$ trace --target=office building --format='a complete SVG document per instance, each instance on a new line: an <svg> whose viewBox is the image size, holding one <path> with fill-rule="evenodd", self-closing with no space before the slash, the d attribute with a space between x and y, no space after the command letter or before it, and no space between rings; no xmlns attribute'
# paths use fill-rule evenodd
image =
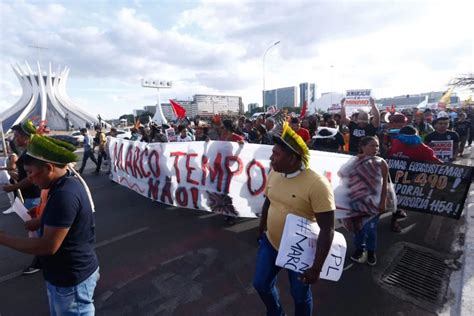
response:
<svg viewBox="0 0 474 316"><path fill-rule="evenodd" d="M250 112L254 112L259 106L259 104L257 103L249 103L248 106L248 111Z"/></svg>
<svg viewBox="0 0 474 316"><path fill-rule="evenodd" d="M291 107L297 107L297 89L296 85L291 87L279 88L277 89L264 91L265 108L274 105L278 108Z"/></svg>
<svg viewBox="0 0 474 316"><path fill-rule="evenodd" d="M156 105L148 105L144 106L144 109L145 111L150 113L154 115L156 112Z"/></svg>
<svg viewBox="0 0 474 316"><path fill-rule="evenodd" d="M436 106L445 92L439 91L434 92L415 94L410 94L398 96L387 98L383 98L376 100L376 103L382 105L380 106L384 109L393 105L395 109L400 110L406 108L413 108L418 106L421 102L425 100L426 96L428 96L428 107ZM460 106L461 102L459 97L455 95L451 95L450 106L455 107Z"/></svg>
<svg viewBox="0 0 474 316"><path fill-rule="evenodd" d="M238 96L211 95L210 95L203 95L201 94L193 96L194 102L197 106L198 115L203 116L211 116L215 114L219 114L234 115L243 114L244 110L243 107L242 98Z"/></svg>
<svg viewBox="0 0 474 316"><path fill-rule="evenodd" d="M306 100L308 105L314 102L316 98L316 85L313 83L300 83L299 88L299 105L301 108Z"/></svg>

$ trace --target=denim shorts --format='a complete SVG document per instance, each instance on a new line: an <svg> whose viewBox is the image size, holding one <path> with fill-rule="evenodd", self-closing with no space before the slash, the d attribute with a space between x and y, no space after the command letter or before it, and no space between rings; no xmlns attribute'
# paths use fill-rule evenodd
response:
<svg viewBox="0 0 474 316"><path fill-rule="evenodd" d="M93 296L96 285L99 278L99 268L98 268L92 275L82 282L77 285L69 287L57 287L46 281L47 291L50 310L50 315L54 316L59 315L95 315L95 308L93 302Z"/></svg>

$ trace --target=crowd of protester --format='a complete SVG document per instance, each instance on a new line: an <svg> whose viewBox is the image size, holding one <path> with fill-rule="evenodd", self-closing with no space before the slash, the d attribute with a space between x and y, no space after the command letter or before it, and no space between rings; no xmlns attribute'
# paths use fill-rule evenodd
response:
<svg viewBox="0 0 474 316"><path fill-rule="evenodd" d="M357 111L349 116L343 99L340 113L317 113L303 117L282 112L263 115L254 118L244 117L216 116L205 118L186 119L160 126L152 123L144 125L136 123L127 139L148 143L208 141L226 141L274 146L270 159L272 168L269 179L272 185L267 186L259 230L260 243L254 286L271 314L282 314L282 308L275 288L276 276L279 270L274 264L286 216L287 209L296 208L309 219L317 220L321 230L314 266L301 275L289 273L296 315L311 315L312 307L310 284L316 282L333 237L335 204L331 184L322 176L309 169L309 149L352 155L347 164L338 171L342 182L360 177L363 170L370 170L369 175L377 187L369 198L378 201L369 211L342 221L343 226L354 235L354 252L351 257L354 262L376 265L377 227L380 216L384 211L392 211L391 231L402 232L399 220L407 216L404 210L397 209L396 203L388 208L390 198L388 165L384 159L393 157L439 163L450 163L463 156L466 145L471 146L474 133L474 113L470 108L444 111L427 109L406 109L399 112L391 110L380 112L371 98L371 112ZM38 236L34 239L19 239L0 233L0 244L34 255L32 264L24 270L25 275L37 272L40 266L44 271L51 310L68 310L56 293L64 287L76 287L86 284L90 288L83 293L85 302L82 312L94 314L94 307L91 299L99 276L98 260L92 247L95 231L84 227L94 227L93 208L90 195L76 171L69 164L77 160L69 146L38 134L28 123L13 126L14 138L10 146L13 153L16 146L22 149L11 155L5 168L12 177L12 184L3 186L5 192L19 192L34 218L24 226ZM120 130L112 127L107 134L99 124L92 136L87 128L82 128L84 153L78 173L82 173L89 159L95 164L95 173L99 174L104 161L108 163L107 136L118 137ZM292 185L296 191L301 187L311 187L310 193L297 203L294 195L283 202L282 198ZM452 142L451 151L440 153L431 149L438 140ZM41 173L49 180L48 184L35 175ZM78 223L74 218L75 214L83 214ZM65 203L72 198L81 203ZM286 177L276 177L275 173L283 173ZM284 138L292 138L292 142L286 142ZM319 202L308 205L310 200ZM232 217L225 218L232 223Z"/></svg>

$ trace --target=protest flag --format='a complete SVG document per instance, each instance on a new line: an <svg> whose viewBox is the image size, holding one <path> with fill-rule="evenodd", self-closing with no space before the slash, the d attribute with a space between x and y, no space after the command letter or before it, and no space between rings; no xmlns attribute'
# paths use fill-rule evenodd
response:
<svg viewBox="0 0 474 316"><path fill-rule="evenodd" d="M307 110L307 101L305 100L303 104L303 105L300 116L301 119L305 117Z"/></svg>
<svg viewBox="0 0 474 316"><path fill-rule="evenodd" d="M171 106L174 113L177 118L177 119L181 119L185 118L186 114L186 110L178 103L176 101L169 99Z"/></svg>

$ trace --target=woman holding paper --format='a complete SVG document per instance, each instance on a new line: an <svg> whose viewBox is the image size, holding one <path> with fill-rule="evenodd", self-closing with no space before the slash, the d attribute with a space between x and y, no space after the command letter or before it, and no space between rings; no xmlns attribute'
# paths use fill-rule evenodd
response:
<svg viewBox="0 0 474 316"><path fill-rule="evenodd" d="M354 233L354 245L356 249L351 259L356 262L361 263L365 261L367 251L367 263L372 266L376 265L377 227L380 214L384 212L387 198L388 172L388 166L384 159L376 156L379 150L379 143L377 137L369 136L361 139L359 145L360 149L359 154L349 161L339 172L343 185L341 186L345 192L340 192L344 198L338 201L336 192L336 205L342 205L350 211L349 216L351 217L342 220L345 228Z"/></svg>

